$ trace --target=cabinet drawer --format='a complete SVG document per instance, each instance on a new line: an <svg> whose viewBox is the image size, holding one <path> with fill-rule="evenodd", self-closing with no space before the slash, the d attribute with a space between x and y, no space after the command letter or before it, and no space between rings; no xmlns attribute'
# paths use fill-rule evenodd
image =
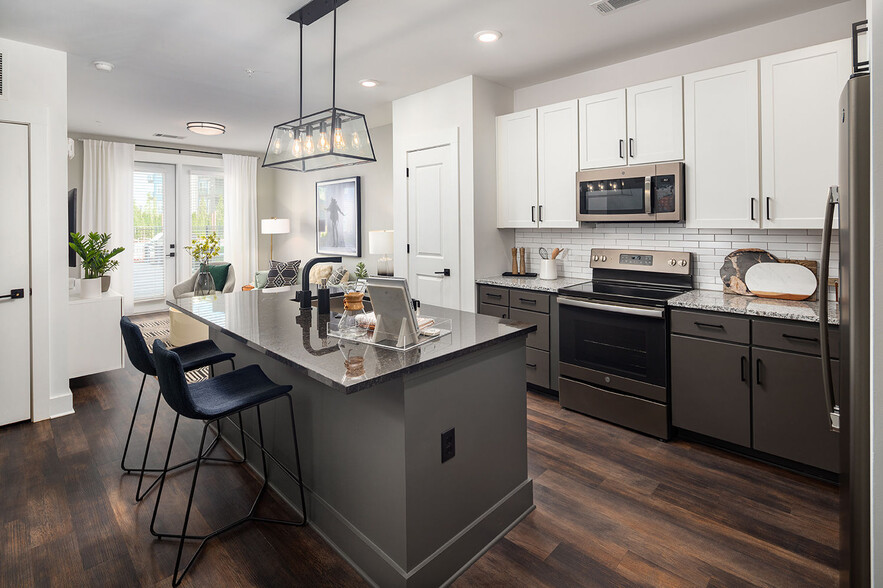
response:
<svg viewBox="0 0 883 588"><path fill-rule="evenodd" d="M550 349L549 320L549 316L544 314L512 308L509 312L510 319L526 323L537 325L537 331L530 333L527 337L527 346L546 351Z"/></svg>
<svg viewBox="0 0 883 588"><path fill-rule="evenodd" d="M731 342L747 344L750 342L750 323L749 319L738 317L727 316L715 313L707 313L673 310L671 314L671 331L674 333L714 339Z"/></svg>
<svg viewBox="0 0 883 588"><path fill-rule="evenodd" d="M526 368L527 382L545 388L550 388L550 361L548 352L543 351L528 347L526 350Z"/></svg>
<svg viewBox="0 0 883 588"><path fill-rule="evenodd" d="M540 293L521 290L511 290L509 302L512 308L518 308L543 313L549 313L550 298L549 294Z"/></svg>
<svg viewBox="0 0 883 588"><path fill-rule="evenodd" d="M479 314L501 318L508 318L509 310L507 307L484 303L480 303L479 308Z"/></svg>
<svg viewBox="0 0 883 588"><path fill-rule="evenodd" d="M670 435L668 423L668 407L664 404L606 390L584 383L561 377L559 381L559 402L562 407L629 428L643 432L661 439L668 439Z"/></svg>
<svg viewBox="0 0 883 588"><path fill-rule="evenodd" d="M484 285L480 285L479 290L479 302L504 306L509 306L509 290L505 288Z"/></svg>
<svg viewBox="0 0 883 588"><path fill-rule="evenodd" d="M814 355L820 355L819 326L815 324L802 325L771 321L752 320L752 344L754 345ZM840 358L840 343L839 330L835 327L829 327L829 339L832 358Z"/></svg>

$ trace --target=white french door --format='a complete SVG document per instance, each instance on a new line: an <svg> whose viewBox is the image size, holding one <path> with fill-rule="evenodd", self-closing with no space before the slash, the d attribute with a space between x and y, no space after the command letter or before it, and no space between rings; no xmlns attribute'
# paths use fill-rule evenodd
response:
<svg viewBox="0 0 883 588"><path fill-rule="evenodd" d="M139 311L165 308L165 300L170 297L178 276L176 265L177 246L176 231L177 208L176 201L176 166L167 164L136 162L134 173L134 269L133 273L135 302Z"/></svg>

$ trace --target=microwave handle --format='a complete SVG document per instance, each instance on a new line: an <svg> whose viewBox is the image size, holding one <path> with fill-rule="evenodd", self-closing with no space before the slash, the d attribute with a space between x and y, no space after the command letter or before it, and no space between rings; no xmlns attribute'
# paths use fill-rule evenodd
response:
<svg viewBox="0 0 883 588"><path fill-rule="evenodd" d="M645 213L649 215L653 214L651 198L651 176L645 176L644 191L644 205Z"/></svg>

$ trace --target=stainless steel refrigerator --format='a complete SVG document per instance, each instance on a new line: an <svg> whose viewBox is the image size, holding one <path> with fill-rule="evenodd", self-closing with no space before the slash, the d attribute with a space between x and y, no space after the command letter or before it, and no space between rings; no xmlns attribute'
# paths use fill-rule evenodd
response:
<svg viewBox="0 0 883 588"><path fill-rule="evenodd" d="M820 280L820 327L824 386L832 427L840 433L841 582L842 586L870 586L870 523L871 519L870 498L870 241L870 76L866 73L853 75L841 95L839 112L840 124L838 185L830 188L824 226ZM840 309L841 367L838 387L833 381L827 323L827 279L834 212L839 204L840 281Z"/></svg>

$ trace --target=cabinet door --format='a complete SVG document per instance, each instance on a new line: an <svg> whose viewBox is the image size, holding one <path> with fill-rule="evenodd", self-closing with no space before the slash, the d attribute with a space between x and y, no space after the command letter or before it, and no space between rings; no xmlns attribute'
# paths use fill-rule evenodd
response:
<svg viewBox="0 0 883 588"><path fill-rule="evenodd" d="M839 434L830 431L828 415L822 385L821 359L817 357L786 352L754 348L754 380L753 397L754 449L833 472L839 472ZM839 390L839 361L833 361L835 395Z"/></svg>
<svg viewBox="0 0 883 588"><path fill-rule="evenodd" d="M579 169L591 169L627 165L626 144L626 91L624 89L579 99Z"/></svg>
<svg viewBox="0 0 883 588"><path fill-rule="evenodd" d="M576 219L576 174L578 170L578 131L577 100L551 105L537 109L538 143L538 207L537 218L540 228L578 228L579 224Z"/></svg>
<svg viewBox="0 0 883 588"><path fill-rule="evenodd" d="M750 350L748 346L690 338L677 335L671 335L671 400L672 422L674 426L746 447L751 444L751 407Z"/></svg>
<svg viewBox="0 0 883 588"><path fill-rule="evenodd" d="M628 88L626 92L627 102L628 141L627 146L629 164L641 164L684 159L683 94L683 77L677 77Z"/></svg>
<svg viewBox="0 0 883 588"><path fill-rule="evenodd" d="M537 228L537 111L533 109L496 118L497 176L497 228Z"/></svg>
<svg viewBox="0 0 883 588"><path fill-rule="evenodd" d="M758 62L754 60L684 76L686 199L687 226L706 228L756 228L760 226L760 180Z"/></svg>
<svg viewBox="0 0 883 588"><path fill-rule="evenodd" d="M762 174L763 222L765 228L789 228L822 229L827 188L838 183L838 129L839 97L849 76L851 64L850 41L844 40L780 54L761 59Z"/></svg>

